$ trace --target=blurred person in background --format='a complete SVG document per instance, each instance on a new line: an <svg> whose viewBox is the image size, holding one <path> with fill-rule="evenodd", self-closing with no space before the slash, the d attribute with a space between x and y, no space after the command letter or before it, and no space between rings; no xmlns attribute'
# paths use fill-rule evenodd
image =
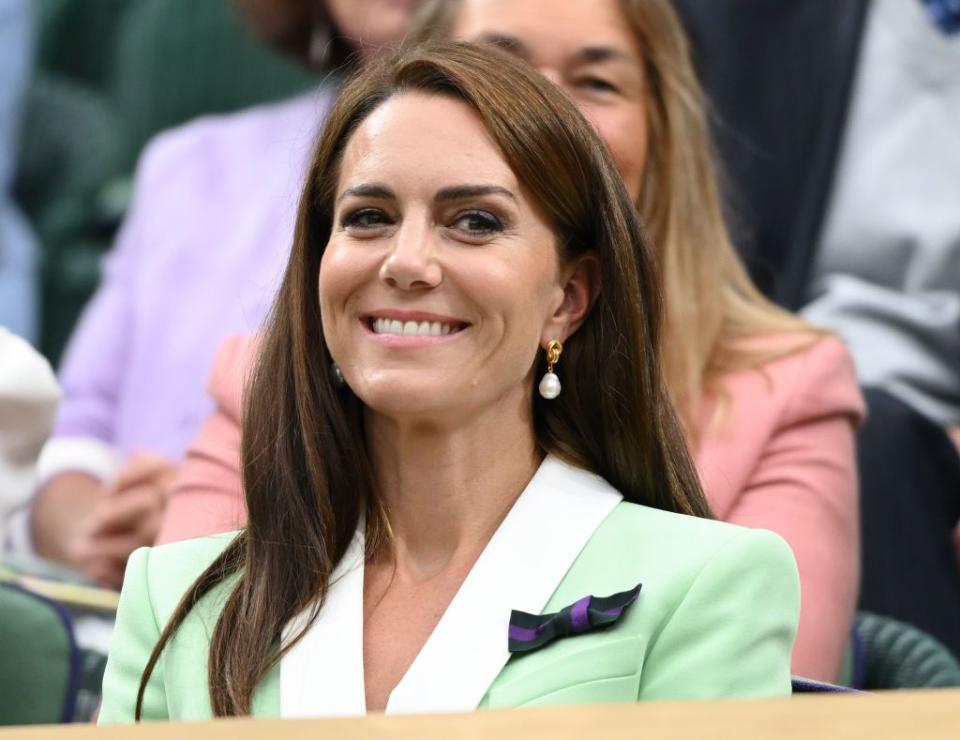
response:
<svg viewBox="0 0 960 740"><path fill-rule="evenodd" d="M785 0L774 4L759 0L675 0L693 36L697 62L715 110L717 137L732 185L731 212L739 235L765 286L780 303L840 335L849 345L868 403L867 421L858 440L862 501L862 565L860 608L900 619L928 631L960 655L960 569L951 538L960 518L960 138L960 5L954 0Z"/></svg>
<svg viewBox="0 0 960 740"><path fill-rule="evenodd" d="M36 241L25 218L12 198L11 187L16 163L23 98L31 67L32 51L31 9L29 0L0 0L0 324L32 343L37 342L37 294L38 286Z"/></svg>
<svg viewBox="0 0 960 740"><path fill-rule="evenodd" d="M23 339L0 325L0 561L4 554L7 516L30 499L35 483L35 465L43 445L52 430L60 394L56 380L48 362Z"/></svg>
<svg viewBox="0 0 960 740"><path fill-rule="evenodd" d="M77 326L60 369L64 398L53 438L43 452L39 468L40 486L31 511L32 544L39 555L69 564L97 583L119 588L128 554L155 539L173 468L211 406L202 389L217 344L229 333L257 329L273 298L289 251L296 200L310 146L336 92L331 86L278 105L261 106L232 115L203 118L155 137L142 154L136 175L132 205L104 269L101 284ZM318 65L347 62L348 50L357 50L356 62L363 63L403 33L417 3L391 0L331 0L327 3L287 0L240 0L239 8L261 34ZM308 29L305 40L285 29Z"/></svg>
<svg viewBox="0 0 960 740"><path fill-rule="evenodd" d="M723 221L700 90L694 74L683 29L668 0L439 0L425 4L411 39L450 38L496 44L524 58L569 94L606 142L662 260L666 321L665 375L683 420L709 503L718 519L776 531L791 545L798 563L804 597L793 667L796 674L836 681L853 616L858 579L857 486L853 440L863 407L848 354L840 342L766 301L750 282L732 246ZM160 542L237 528L245 521L239 465L243 382L257 349L255 339L234 338L224 345L216 361L209 387L219 406L191 447L167 510Z"/></svg>

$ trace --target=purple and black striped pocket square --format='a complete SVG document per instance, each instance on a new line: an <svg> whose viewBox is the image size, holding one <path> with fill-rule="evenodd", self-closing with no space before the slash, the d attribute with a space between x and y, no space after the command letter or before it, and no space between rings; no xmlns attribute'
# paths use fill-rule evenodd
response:
<svg viewBox="0 0 960 740"><path fill-rule="evenodd" d="M586 596L555 613L536 615L516 610L511 611L508 639L508 649L510 653L524 653L539 649L560 638L578 635L608 628L617 622L624 613L638 598L642 583L632 589L605 597Z"/></svg>

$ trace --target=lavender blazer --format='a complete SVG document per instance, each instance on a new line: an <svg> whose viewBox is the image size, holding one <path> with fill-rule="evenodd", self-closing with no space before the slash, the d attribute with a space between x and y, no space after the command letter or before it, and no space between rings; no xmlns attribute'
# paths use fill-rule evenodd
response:
<svg viewBox="0 0 960 740"><path fill-rule="evenodd" d="M139 448L178 460L214 406L203 389L218 345L230 333L257 329L269 308L290 250L297 199L310 150L334 94L322 90L278 104L256 107L233 115L206 117L158 136L146 149L138 167L132 208L103 269L102 281L74 333L59 373L64 395L53 438L43 453L39 473L42 481L66 470L82 470L107 481L123 458Z"/></svg>

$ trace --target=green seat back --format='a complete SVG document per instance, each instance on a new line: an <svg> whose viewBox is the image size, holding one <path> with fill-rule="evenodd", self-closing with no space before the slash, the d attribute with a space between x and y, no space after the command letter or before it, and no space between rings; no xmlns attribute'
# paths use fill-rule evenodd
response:
<svg viewBox="0 0 960 740"><path fill-rule="evenodd" d="M72 80L40 72L27 93L23 137L15 186L18 199L42 243L41 276L42 351L55 364L81 310L99 280L99 264L102 254L108 249L127 203L116 204L111 194L128 183L126 158L129 146L125 128L106 99L96 91Z"/></svg>
<svg viewBox="0 0 960 740"><path fill-rule="evenodd" d="M36 0L32 0L36 33L36 66L41 72L69 79L92 89L102 91L108 87L113 77L114 50L127 14L144 0Z"/></svg>
<svg viewBox="0 0 960 740"><path fill-rule="evenodd" d="M0 724L10 725L66 722L73 718L82 667L80 654L73 640L69 616L50 602L11 586L0 584Z"/></svg>
<svg viewBox="0 0 960 740"><path fill-rule="evenodd" d="M930 635L908 624L886 617L861 611L857 616L855 630L861 644L864 662L863 671L863 687L867 690L949 687L960 686L960 664L947 648Z"/></svg>
<svg viewBox="0 0 960 740"><path fill-rule="evenodd" d="M243 24L237 13L226 0L139 0L125 17L121 36L117 39L112 95L120 115L130 128L134 155L154 133L204 114L230 112L257 104L286 98L318 84L318 78L300 65L260 44Z"/></svg>

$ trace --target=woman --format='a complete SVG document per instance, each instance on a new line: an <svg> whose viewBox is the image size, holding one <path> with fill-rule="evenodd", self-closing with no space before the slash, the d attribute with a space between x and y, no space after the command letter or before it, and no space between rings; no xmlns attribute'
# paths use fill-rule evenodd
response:
<svg viewBox="0 0 960 740"><path fill-rule="evenodd" d="M752 286L733 248L724 225L708 142L703 104L682 28L668 0L446 0L426 5L413 36L492 42L525 58L568 93L604 139L663 263L662 289L666 304L665 376L681 416L710 507L719 520L771 529L786 539L797 558L804 597L793 665L796 674L827 681L837 680L856 602L859 548L854 433L863 407L849 355L839 342L768 303ZM210 389L219 406L190 449L160 532L161 542L238 527L245 518L238 465L241 386L255 348L248 338L226 342L214 366Z"/></svg>
<svg viewBox="0 0 960 740"><path fill-rule="evenodd" d="M317 147L302 197L293 251L253 379L245 419L243 458L249 523L240 534L194 540L134 554L129 565L104 686L103 721L245 714L289 716L472 709L487 706L789 693L789 653L799 606L795 567L787 546L775 535L704 519L707 509L659 371L660 309L652 259L623 185L592 130L564 95L523 64L497 50L453 45L416 50L367 71L343 90Z"/></svg>

